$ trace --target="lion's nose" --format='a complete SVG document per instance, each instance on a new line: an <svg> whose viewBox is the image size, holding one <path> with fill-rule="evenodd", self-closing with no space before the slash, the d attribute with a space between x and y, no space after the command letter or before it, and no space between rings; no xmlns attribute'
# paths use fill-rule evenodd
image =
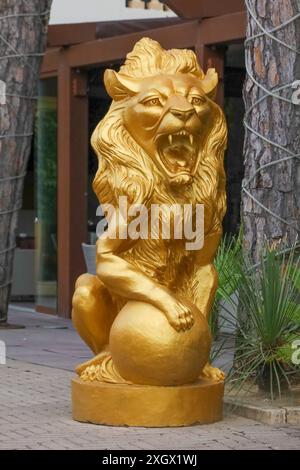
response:
<svg viewBox="0 0 300 470"><path fill-rule="evenodd" d="M185 122L193 115L195 111L194 108L182 109L172 107L171 109L170 107L170 112L176 117L181 120Z"/></svg>

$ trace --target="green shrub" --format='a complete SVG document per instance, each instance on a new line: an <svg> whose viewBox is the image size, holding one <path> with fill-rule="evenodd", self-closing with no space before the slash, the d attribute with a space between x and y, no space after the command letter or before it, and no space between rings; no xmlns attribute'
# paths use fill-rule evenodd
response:
<svg viewBox="0 0 300 470"><path fill-rule="evenodd" d="M237 329L237 335L234 365L229 374L228 381L240 390L251 379L255 381L261 389L267 392L272 399L280 395L282 388L290 385L291 381L299 377L299 366L292 363L292 345L293 341L300 338L300 328L299 285L300 277L299 256L296 250L292 249L289 253L281 253L278 249L266 248L262 253L259 266L253 267L248 257L244 254L236 265L238 273L239 285L238 284L239 313L236 319ZM236 289L236 279L231 280L228 272L227 279Z"/></svg>

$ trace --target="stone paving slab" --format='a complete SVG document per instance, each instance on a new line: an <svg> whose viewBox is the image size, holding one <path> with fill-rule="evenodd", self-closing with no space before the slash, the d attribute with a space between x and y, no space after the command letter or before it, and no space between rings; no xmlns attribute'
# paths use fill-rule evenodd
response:
<svg viewBox="0 0 300 470"><path fill-rule="evenodd" d="M253 419L262 423L270 425L281 425L286 423L300 426L300 405L295 406L291 406L276 404L264 404L260 399L255 403L244 398L234 398L225 396L224 404L225 410L229 413L233 413L248 418Z"/></svg>
<svg viewBox="0 0 300 470"><path fill-rule="evenodd" d="M0 411L0 449L97 449L122 450L139 449L150 450L213 449L217 450L224 449L300 449L300 428L295 426L270 427L242 417L227 415L222 422L209 425L180 428L156 428L152 429L138 428L124 428L101 426L75 422L71 419L70 383L73 373L65 370L22 362L17 360L9 360L6 366L0 365L1 400Z"/></svg>

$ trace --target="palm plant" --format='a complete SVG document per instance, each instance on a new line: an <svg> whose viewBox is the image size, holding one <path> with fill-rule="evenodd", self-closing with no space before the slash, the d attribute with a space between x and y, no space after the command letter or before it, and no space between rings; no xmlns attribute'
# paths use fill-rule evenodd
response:
<svg viewBox="0 0 300 470"><path fill-rule="evenodd" d="M289 254L281 253L276 249L266 248L262 253L259 266L254 269L246 255L235 265L238 272L239 285L238 289L239 315L231 320L237 323L238 334L236 344L234 365L229 374L228 381L240 391L250 379L254 380L262 390L267 391L272 399L280 394L283 386L289 386L292 378L299 376L299 368L292 363L292 344L295 339L300 338L300 322L299 291L297 290L300 280L299 256L296 250L292 249ZM232 288L236 288L236 277L231 279L228 272L227 279L232 284ZM231 297L229 301L235 301Z"/></svg>

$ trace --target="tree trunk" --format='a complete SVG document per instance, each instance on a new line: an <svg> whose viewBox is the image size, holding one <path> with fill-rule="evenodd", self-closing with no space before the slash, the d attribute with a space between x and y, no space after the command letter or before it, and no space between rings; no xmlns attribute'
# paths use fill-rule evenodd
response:
<svg viewBox="0 0 300 470"><path fill-rule="evenodd" d="M281 242L283 247L290 247L300 234L300 160L292 155L300 153L300 105L291 104L293 90L291 86L276 92L279 87L291 84L300 78L300 17L271 34L298 52L298 53L264 34L257 38L246 43L246 65L248 72L244 86L244 98L246 109L246 125L252 129L246 131L244 150L245 160L245 173L243 185L242 210L244 237L244 245L254 261L258 261L261 248L267 242ZM247 38L263 32L256 22L262 25L265 30L269 31L290 19L300 11L300 0L247 0L248 8L252 10L253 16L248 12ZM267 90L288 99L288 102L268 95L256 104L267 92L254 83L249 74ZM270 165L260 169L265 164ZM282 159L286 160L273 164Z"/></svg>
<svg viewBox="0 0 300 470"><path fill-rule="evenodd" d="M23 179L31 149L33 132L36 100L38 89L39 71L42 57L46 44L47 28L52 0L0 0L0 80L2 84L0 92L4 90L3 81L6 85L6 97L0 96L0 322L5 323L7 319L7 312L12 276L14 250L18 213L22 203Z"/></svg>

